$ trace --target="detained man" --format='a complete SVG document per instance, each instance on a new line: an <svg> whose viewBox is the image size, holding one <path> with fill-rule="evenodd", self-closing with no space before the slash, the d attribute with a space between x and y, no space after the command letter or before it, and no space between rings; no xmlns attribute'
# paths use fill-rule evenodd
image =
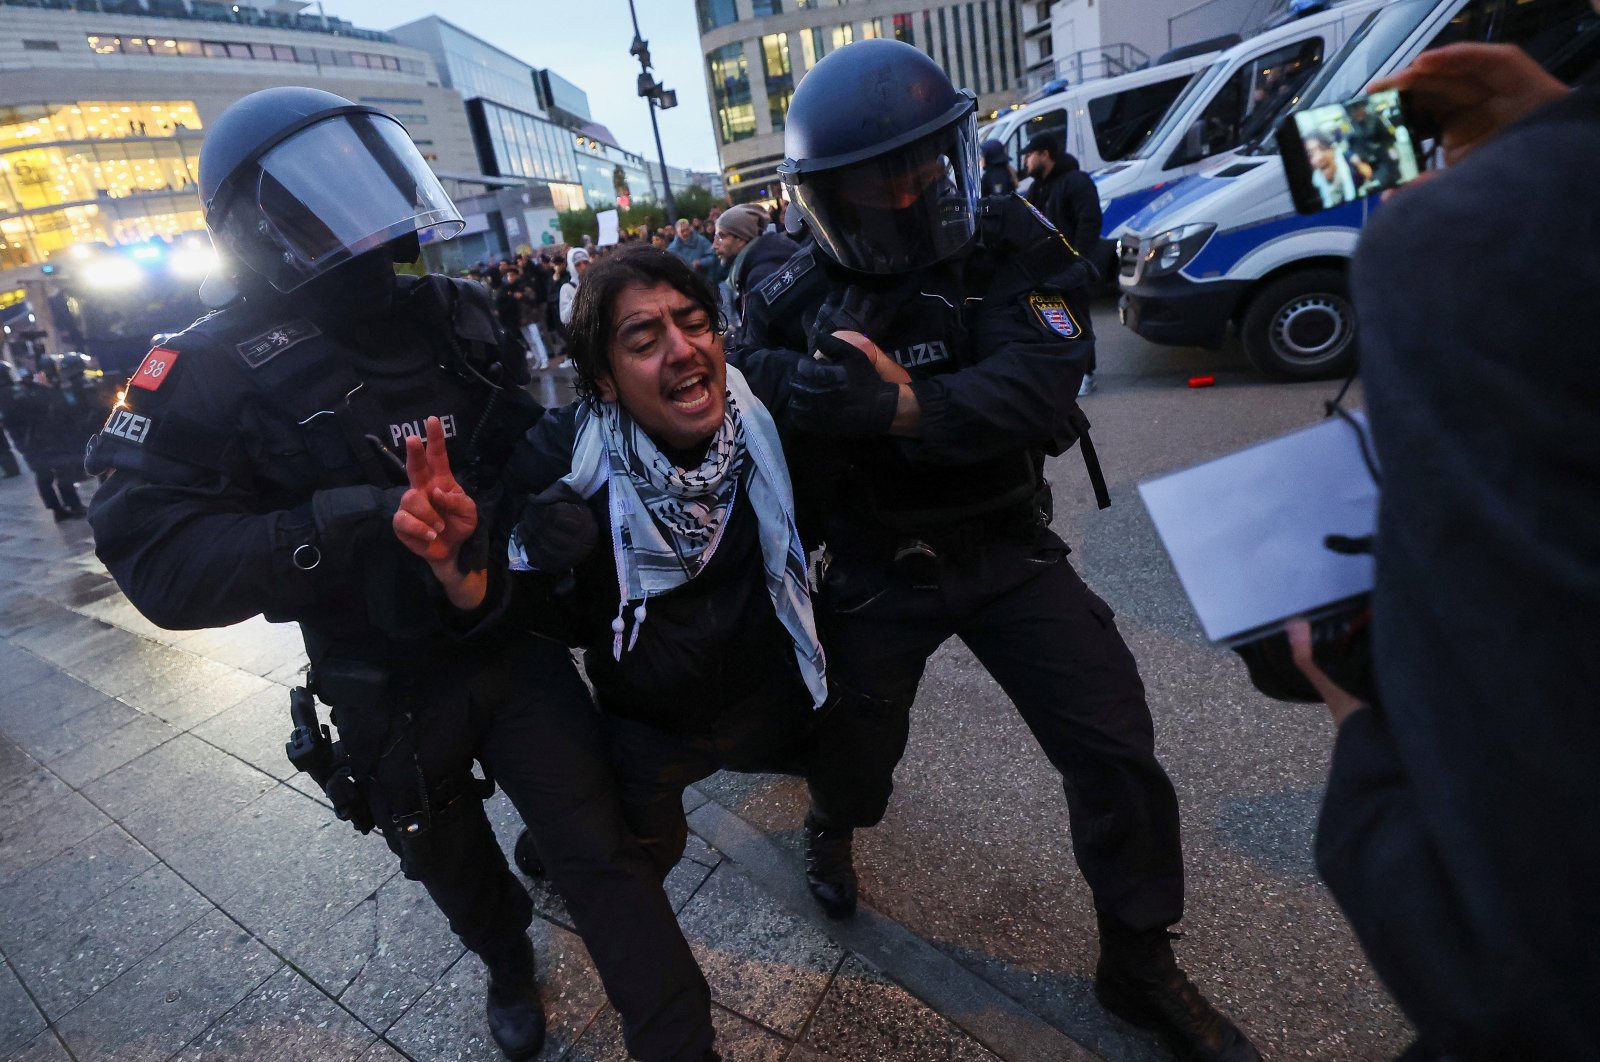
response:
<svg viewBox="0 0 1600 1062"><path fill-rule="evenodd" d="M669 252L642 246L617 251L591 268L578 295L571 335L580 401L546 414L516 450L506 480L508 496L527 499L507 517L510 578L502 606L527 628L585 651L585 664L610 743L628 829L664 877L683 853L688 833L681 798L685 787L721 769L780 771L814 776L826 767L812 761L813 736L826 695L823 652L816 635L795 503L780 437L767 404L787 401L786 383L746 377L724 363L716 294L691 267ZM403 501L395 532L414 551L428 556L453 517L415 490ZM449 597L461 607L482 606L494 581L479 571L463 574Z"/></svg>

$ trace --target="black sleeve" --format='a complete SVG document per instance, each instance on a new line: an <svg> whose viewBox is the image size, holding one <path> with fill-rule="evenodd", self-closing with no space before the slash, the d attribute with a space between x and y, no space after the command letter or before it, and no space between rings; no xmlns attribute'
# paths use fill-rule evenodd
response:
<svg viewBox="0 0 1600 1062"><path fill-rule="evenodd" d="M778 265L767 274L766 283L751 282L742 325L728 340L725 352L728 362L743 373L755 394L767 405L782 429L784 425L794 367L808 352L803 349L808 346L801 320L808 305L820 302L825 283L820 270L813 264L799 265L803 262L798 253ZM780 269L801 269L800 278L791 285L782 283L776 276Z"/></svg>
<svg viewBox="0 0 1600 1062"><path fill-rule="evenodd" d="M1069 200L1068 215L1073 219L1074 232L1062 232L1080 254L1089 255L1095 250L1100 238L1103 218L1094 180L1087 174L1077 170L1065 184Z"/></svg>
<svg viewBox="0 0 1600 1062"><path fill-rule="evenodd" d="M1043 224L1015 197L1007 211L1004 241L994 276L986 291L973 328L977 363L956 372L915 381L911 386L921 408L920 433L904 447L909 458L969 464L1025 448L1043 447L1065 430L1094 342L1087 301L1080 290L1061 292L1050 281L1082 269L1082 263L1057 233Z"/></svg>
<svg viewBox="0 0 1600 1062"><path fill-rule="evenodd" d="M1505 1043L1517 1037L1544 1005L1529 1000L1530 990L1554 973L1540 970L1536 956L1516 953L1511 927L1483 917L1482 896L1452 875L1423 814L1396 749L1382 708L1366 707L1352 715L1340 726L1316 839L1316 865L1384 983L1404 1009L1422 1027L1445 1035L1453 1045Z"/></svg>
<svg viewBox="0 0 1600 1062"><path fill-rule="evenodd" d="M318 491L294 507L273 509L263 505L240 440L251 436L253 420L239 383L218 360L225 355L201 341L169 341L166 347L180 351L172 376L154 392L129 385L125 398L91 442L92 471L110 473L91 503L89 516L98 555L129 599L152 622L169 630L225 626L262 613L277 622L316 619L318 593L350 577L349 567L364 547L404 551L391 537L385 512L343 520L336 530L319 531L317 511ZM312 554L301 552L302 566L293 562L301 547L312 547L322 561L306 570Z"/></svg>
<svg viewBox="0 0 1600 1062"><path fill-rule="evenodd" d="M148 451L108 434L124 413L148 417L154 434L174 423L171 407L151 411L134 391L125 410L114 411L96 442L96 456L111 473L92 500L89 516L98 555L129 599L149 621L168 629L193 629L228 625L264 612L276 620L304 619L314 611L317 581L330 572L308 572L296 567L291 558L298 547L316 544L316 526L310 503L288 511L264 511L237 475Z"/></svg>

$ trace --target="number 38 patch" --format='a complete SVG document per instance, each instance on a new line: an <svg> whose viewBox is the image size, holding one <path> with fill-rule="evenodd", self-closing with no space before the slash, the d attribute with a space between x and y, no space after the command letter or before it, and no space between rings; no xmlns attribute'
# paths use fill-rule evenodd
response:
<svg viewBox="0 0 1600 1062"><path fill-rule="evenodd" d="M163 347L155 347L147 355L129 382L129 386L156 392L171 375L179 358L179 352Z"/></svg>
<svg viewBox="0 0 1600 1062"><path fill-rule="evenodd" d="M1042 293L1034 293L1027 296L1027 304L1041 325L1049 331L1066 339L1077 339L1081 334L1081 329L1068 307L1064 298L1058 294Z"/></svg>

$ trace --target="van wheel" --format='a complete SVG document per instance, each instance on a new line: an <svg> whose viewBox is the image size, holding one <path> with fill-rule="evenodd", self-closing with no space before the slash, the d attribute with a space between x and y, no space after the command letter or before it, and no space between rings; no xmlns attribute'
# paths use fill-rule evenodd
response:
<svg viewBox="0 0 1600 1062"><path fill-rule="evenodd" d="M1253 299L1241 323L1240 331L1245 353L1253 365L1263 373L1285 379L1308 380L1347 375L1357 359L1356 322L1344 272L1331 269L1307 269L1278 279L1265 286Z"/></svg>

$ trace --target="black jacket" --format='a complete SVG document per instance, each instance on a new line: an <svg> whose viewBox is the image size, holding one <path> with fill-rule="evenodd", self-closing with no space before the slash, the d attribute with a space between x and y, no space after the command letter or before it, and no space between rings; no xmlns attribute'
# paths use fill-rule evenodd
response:
<svg viewBox="0 0 1600 1062"><path fill-rule="evenodd" d="M766 588L756 515L741 489L715 553L695 579L649 601L636 643L617 659L614 655L612 620L618 615L618 582L609 529L609 487L603 487L589 502L601 535L598 546L572 574L513 573L509 609L515 623L584 650L585 667L602 710L677 733L704 732L722 711L782 674L792 675L796 704L809 705L790 636L779 621ZM543 490L571 471L577 403L547 413L518 448L507 475L507 498L514 501ZM786 391L786 380L751 378L751 389L771 407ZM628 632L634 631L630 601Z"/></svg>
<svg viewBox="0 0 1600 1062"><path fill-rule="evenodd" d="M1059 235L1040 221L1019 196L985 200L981 239L956 256L912 274L883 278L847 273L810 242L750 297L743 329L728 356L748 374L793 365L812 351L819 318L828 322L850 284L869 286L877 306L875 320L856 324L909 372L921 410L920 436L913 440L886 437L855 442L813 439L796 442L790 468L799 492L824 500L823 530L830 546L877 549L906 533L926 534L1004 512L1027 512L1035 503L1043 451L1059 452L1073 436L1077 390L1094 340L1084 290L1088 270ZM1059 283L1078 277L1071 291L1062 292Z"/></svg>
<svg viewBox="0 0 1600 1062"><path fill-rule="evenodd" d="M32 465L52 467L81 465L85 445L95 433L106 413L108 403L98 391L91 387L72 383L62 386L35 383L31 380L17 385L8 404L6 425L17 447Z"/></svg>
<svg viewBox="0 0 1600 1062"><path fill-rule="evenodd" d="M1370 422L1383 474L1374 601L1373 652L1381 707L1358 711L1340 729L1319 832L1318 864L1380 975L1424 1037L1453 1059L1600 1058L1593 1011L1600 994L1600 812L1600 546L1600 372L1588 310L1600 285L1600 201L1594 196L1591 160L1600 156L1600 90L1582 89L1500 135L1426 185L1405 192L1373 214L1353 262L1352 287L1360 317Z"/></svg>
<svg viewBox="0 0 1600 1062"><path fill-rule="evenodd" d="M987 196L1011 194L1016 191L1017 183L1008 162L1002 161L995 164L984 165L981 186L982 196Z"/></svg>
<svg viewBox="0 0 1600 1062"><path fill-rule="evenodd" d="M741 300L752 290L758 287L773 273L792 257L797 249L797 244L784 233L761 233L742 253L743 260L739 267L739 273L735 289Z"/></svg>
<svg viewBox="0 0 1600 1062"><path fill-rule="evenodd" d="M301 624L314 665L324 653L385 662L450 651L441 641L451 616L427 566L396 541L389 523L404 483L403 442L430 414L445 418L453 466L474 496L490 498L510 449L541 411L514 383L494 392L459 361L470 358L478 375L503 378L501 341L482 286L441 278L400 278L396 308L351 339L342 339L303 316L292 299L246 300L200 321L150 354L90 447L91 470L111 473L90 506L97 553L132 602L156 625L178 630L225 625L256 615ZM453 317L444 297L457 293Z"/></svg>
<svg viewBox="0 0 1600 1062"><path fill-rule="evenodd" d="M1063 154L1046 177L1036 178L1027 193L1027 198L1068 240L1079 253L1088 256L1093 254L1101 237L1102 216L1097 189L1091 177L1081 169L1075 157Z"/></svg>

